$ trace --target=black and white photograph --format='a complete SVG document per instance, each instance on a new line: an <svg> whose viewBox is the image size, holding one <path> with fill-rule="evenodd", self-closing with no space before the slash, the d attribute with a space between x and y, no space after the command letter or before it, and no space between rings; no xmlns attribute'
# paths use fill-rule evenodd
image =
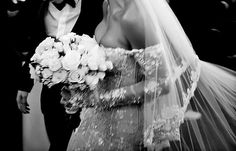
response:
<svg viewBox="0 0 236 151"><path fill-rule="evenodd" d="M1 0L0 11L1 23L0 27L2 56L2 96L2 149L9 151L232 151L236 150L236 0Z"/></svg>

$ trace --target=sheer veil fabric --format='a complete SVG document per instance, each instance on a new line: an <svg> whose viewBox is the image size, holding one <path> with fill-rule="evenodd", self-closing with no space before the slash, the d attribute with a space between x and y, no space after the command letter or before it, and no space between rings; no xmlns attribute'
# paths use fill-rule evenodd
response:
<svg viewBox="0 0 236 151"><path fill-rule="evenodd" d="M165 0L135 0L137 7L144 19L145 31L145 40L147 48L153 40L153 35L155 36L154 40L159 44L163 51L160 66L156 68L155 74L146 77L145 87L149 91L145 91L144 116L144 145L150 150L160 150L166 147L169 147L174 150L215 150L233 150L236 144L235 128L236 112L236 72L220 66L200 60L196 54L189 40L173 12ZM161 94L162 90L158 90L157 83L167 85L169 88L167 93ZM155 93L149 93L151 87L153 87ZM159 81L154 83L150 81ZM152 38L149 37L151 33Z"/></svg>

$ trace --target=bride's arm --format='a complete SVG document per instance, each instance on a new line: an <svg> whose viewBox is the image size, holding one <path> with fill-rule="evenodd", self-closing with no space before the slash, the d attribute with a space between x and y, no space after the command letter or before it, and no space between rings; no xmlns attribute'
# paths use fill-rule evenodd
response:
<svg viewBox="0 0 236 151"><path fill-rule="evenodd" d="M144 99L143 99L145 96L145 100L150 100L151 98L166 94L169 90L169 86L170 80L168 77L168 71L164 60L162 56L162 52L155 49L161 49L158 47L151 47L146 49L145 49L134 55L134 57L137 62L141 67L145 76L145 80L142 81L132 85L123 87L116 89L111 90L101 93L96 93L96 92L89 98L90 100L91 106L93 106L105 108L109 108L118 106L122 106L134 104L139 104L143 103Z"/></svg>

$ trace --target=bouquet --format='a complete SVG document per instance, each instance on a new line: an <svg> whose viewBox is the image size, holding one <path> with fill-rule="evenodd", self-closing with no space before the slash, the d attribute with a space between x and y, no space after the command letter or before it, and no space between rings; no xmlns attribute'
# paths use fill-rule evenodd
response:
<svg viewBox="0 0 236 151"><path fill-rule="evenodd" d="M69 91L71 96L67 102L63 101L66 106L71 110L73 105L75 106L74 110L76 110L78 102L82 96L95 89L98 82L104 78L106 70L110 70L114 67L111 62L106 60L106 56L104 50L98 44L94 38L92 38L87 35L78 35L74 33L70 33L57 39L48 37L40 43L36 49L34 54L31 59L30 68L31 78L39 81L45 85L51 87L56 84L61 83L65 85L62 94L66 99L65 95Z"/></svg>

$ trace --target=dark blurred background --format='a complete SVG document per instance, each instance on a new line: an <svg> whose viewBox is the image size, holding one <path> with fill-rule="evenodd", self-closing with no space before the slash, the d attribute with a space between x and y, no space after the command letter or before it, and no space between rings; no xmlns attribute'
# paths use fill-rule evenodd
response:
<svg viewBox="0 0 236 151"><path fill-rule="evenodd" d="M16 4L11 0L1 0L0 9L0 21L1 19L0 27L1 39L0 41L1 63L1 121L2 133L1 138L3 147L5 150L16 151L22 151L23 149L22 143L23 139L22 130L22 113L18 109L16 101L16 96L18 88L19 72L24 61L29 51L34 51L31 46L32 44L32 39L31 35L33 28L31 24L35 14L32 13L36 11L34 11L32 6L40 0L27 0L24 2L19 2Z"/></svg>
<svg viewBox="0 0 236 151"><path fill-rule="evenodd" d="M175 13L180 22L189 38L192 43L195 50L201 60L207 61L221 65L236 70L236 0L169 0L169 4Z"/></svg>

